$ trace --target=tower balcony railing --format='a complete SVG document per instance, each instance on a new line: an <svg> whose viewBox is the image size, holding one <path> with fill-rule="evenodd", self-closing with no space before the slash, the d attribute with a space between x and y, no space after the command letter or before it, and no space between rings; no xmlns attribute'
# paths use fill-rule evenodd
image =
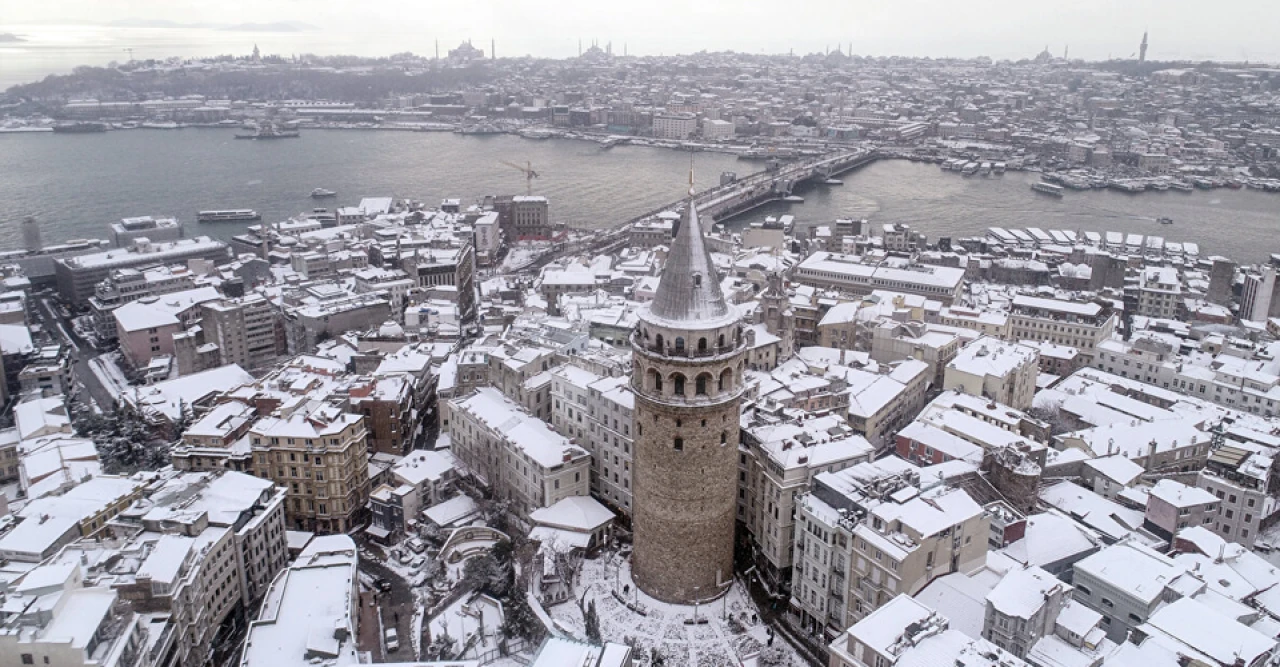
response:
<svg viewBox="0 0 1280 667"><path fill-rule="evenodd" d="M734 353L740 348L736 342L733 344L708 346L700 349L695 346L688 346L680 347L670 344L658 345L652 341L644 341L637 332L631 335L631 342L636 346L648 352L669 357L681 357L697 359L717 357Z"/></svg>

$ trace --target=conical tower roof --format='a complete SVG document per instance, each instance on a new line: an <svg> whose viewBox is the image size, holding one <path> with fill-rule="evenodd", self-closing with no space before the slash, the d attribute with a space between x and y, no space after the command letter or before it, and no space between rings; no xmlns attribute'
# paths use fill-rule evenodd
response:
<svg viewBox="0 0 1280 667"><path fill-rule="evenodd" d="M670 248L665 267L649 311L656 318L669 322L710 323L720 322L732 313L721 290L720 279L705 244L695 204L691 197L683 220Z"/></svg>

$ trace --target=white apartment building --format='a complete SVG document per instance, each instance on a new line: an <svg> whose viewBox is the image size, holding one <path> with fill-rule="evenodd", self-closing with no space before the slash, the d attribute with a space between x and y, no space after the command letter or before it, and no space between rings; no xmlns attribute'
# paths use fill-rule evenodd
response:
<svg viewBox="0 0 1280 667"><path fill-rule="evenodd" d="M1165 319L1176 319L1182 306L1182 291L1178 271L1172 267L1147 267L1142 270L1139 288L1139 296L1137 314L1142 316Z"/></svg>
<svg viewBox="0 0 1280 667"><path fill-rule="evenodd" d="M632 415L634 396L629 387L627 377L603 377L574 365L565 365L551 371L552 422L558 432L585 446L591 455L590 489L593 496L629 516L632 502Z"/></svg>
<svg viewBox="0 0 1280 667"><path fill-rule="evenodd" d="M758 565L765 584L775 589L782 589L789 585L793 559L796 497L807 493L814 476L820 473L835 471L872 460L876 450L867 439L853 432L838 415L830 415L803 421L757 423L743 429L739 458L739 485L738 516L752 536Z"/></svg>
<svg viewBox="0 0 1280 667"><path fill-rule="evenodd" d="M589 495L591 456L585 449L573 444L569 438L552 430L541 420L530 415L495 389L484 386L469 396L450 400L448 405L453 454L469 473L487 485L497 497L511 502L513 510L524 516L536 509L552 505L565 497Z"/></svg>
<svg viewBox="0 0 1280 667"><path fill-rule="evenodd" d="M875 611L899 594L914 595L935 578L948 573L969 571L984 562L988 547L989 520L984 511L963 489L940 487L920 490L918 467L894 457L815 476L811 492L797 500L796 553L792 575L791 610L799 617L801 626L814 635L829 638Z"/></svg>
<svg viewBox="0 0 1280 667"><path fill-rule="evenodd" d="M982 337L965 346L945 368L943 390L956 390L975 396L983 396L1021 410L1030 409L1035 394L1037 377L1039 373L1039 354L1035 348L1017 343L1005 342L986 337Z"/></svg>
<svg viewBox="0 0 1280 667"><path fill-rule="evenodd" d="M1020 295L1013 299L1008 317L1009 329L1006 338L1011 340L1045 342L1077 348L1088 363L1093 359L1099 343L1110 338L1115 329L1118 317L1112 309L1096 302L1085 303Z"/></svg>
<svg viewBox="0 0 1280 667"><path fill-rule="evenodd" d="M670 112L661 112L655 114L652 121L653 127L653 136L658 139L677 140L686 140L690 138L697 132L698 126L697 116L692 113Z"/></svg>
<svg viewBox="0 0 1280 667"><path fill-rule="evenodd" d="M735 126L732 121L716 119L704 119L702 123L702 138L710 141L728 139L734 138L735 130Z"/></svg>

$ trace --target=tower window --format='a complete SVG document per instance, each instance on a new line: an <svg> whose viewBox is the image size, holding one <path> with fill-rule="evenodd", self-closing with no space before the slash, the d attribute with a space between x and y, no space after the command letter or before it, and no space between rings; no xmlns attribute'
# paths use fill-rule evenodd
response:
<svg viewBox="0 0 1280 667"><path fill-rule="evenodd" d="M718 346L722 348L725 347L725 338L724 334L720 334L718 338Z"/></svg>
<svg viewBox="0 0 1280 667"><path fill-rule="evenodd" d="M727 433L722 431L720 435L720 444L723 445L727 444Z"/></svg>
<svg viewBox="0 0 1280 667"><path fill-rule="evenodd" d="M707 385L708 375L699 375L695 381L695 395L707 395Z"/></svg>
<svg viewBox="0 0 1280 667"><path fill-rule="evenodd" d="M693 281L695 286L701 286L702 282L702 275L696 272L693 276Z"/></svg>
<svg viewBox="0 0 1280 667"><path fill-rule="evenodd" d="M707 339L704 337L699 339L698 344L698 352L706 352L708 343Z"/></svg>
<svg viewBox="0 0 1280 667"><path fill-rule="evenodd" d="M675 437L673 443L673 448L677 451L683 451L684 445L683 438L679 437Z"/></svg>
<svg viewBox="0 0 1280 667"><path fill-rule="evenodd" d="M674 374L673 380L674 394L682 396L685 395L685 377L681 374Z"/></svg>
<svg viewBox="0 0 1280 667"><path fill-rule="evenodd" d="M678 351L685 351L685 341L683 337L677 337L675 340L675 349Z"/></svg>

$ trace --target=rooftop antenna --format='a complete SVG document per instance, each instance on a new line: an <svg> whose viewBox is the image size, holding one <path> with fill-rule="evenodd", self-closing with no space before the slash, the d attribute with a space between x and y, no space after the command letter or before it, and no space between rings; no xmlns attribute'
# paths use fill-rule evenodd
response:
<svg viewBox="0 0 1280 667"><path fill-rule="evenodd" d="M694 151L690 150L690 155L689 187L689 193L691 202L690 204L692 207L692 200L694 193Z"/></svg>

